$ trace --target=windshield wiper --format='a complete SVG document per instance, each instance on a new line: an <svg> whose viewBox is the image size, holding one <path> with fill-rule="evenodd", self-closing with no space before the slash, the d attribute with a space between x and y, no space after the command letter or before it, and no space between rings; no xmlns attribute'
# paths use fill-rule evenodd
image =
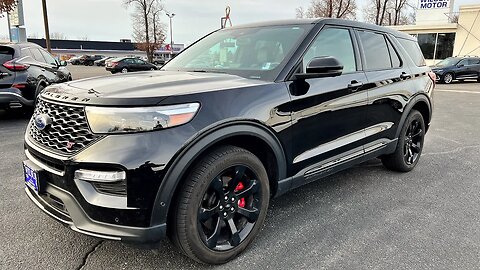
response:
<svg viewBox="0 0 480 270"><path fill-rule="evenodd" d="M192 72L207 73L224 73L222 74L226 73L226 72L214 70L190 70L187 72Z"/></svg>

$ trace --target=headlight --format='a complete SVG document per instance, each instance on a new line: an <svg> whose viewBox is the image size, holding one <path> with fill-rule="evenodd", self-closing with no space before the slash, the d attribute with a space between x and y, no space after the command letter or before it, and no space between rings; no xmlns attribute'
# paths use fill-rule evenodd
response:
<svg viewBox="0 0 480 270"><path fill-rule="evenodd" d="M200 106L200 103L189 103L187 104L150 107L120 108L100 107L86 107L86 116L91 129L95 133L114 133L137 132L149 131L173 127L187 123L194 117Z"/></svg>

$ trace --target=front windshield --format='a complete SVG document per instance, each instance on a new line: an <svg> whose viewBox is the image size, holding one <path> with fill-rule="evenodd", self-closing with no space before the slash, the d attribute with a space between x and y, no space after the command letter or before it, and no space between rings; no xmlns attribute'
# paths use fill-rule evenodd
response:
<svg viewBox="0 0 480 270"><path fill-rule="evenodd" d="M162 69L169 70L204 72L217 72L231 74L253 79L260 79L269 81L273 81L287 61L289 56L307 32L311 29L312 25L291 25L287 26L273 26L232 29L226 29L215 32L196 43L190 47L166 64Z"/></svg>
<svg viewBox="0 0 480 270"><path fill-rule="evenodd" d="M459 59L457 58L447 58L434 65L437 67L446 67L456 65L459 61Z"/></svg>

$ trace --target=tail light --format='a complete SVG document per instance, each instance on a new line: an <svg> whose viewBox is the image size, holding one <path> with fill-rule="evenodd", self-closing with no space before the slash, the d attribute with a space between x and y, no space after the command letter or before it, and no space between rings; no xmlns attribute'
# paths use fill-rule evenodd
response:
<svg viewBox="0 0 480 270"><path fill-rule="evenodd" d="M436 79L436 74L434 72L430 71L429 73L428 71L428 75L435 85Z"/></svg>
<svg viewBox="0 0 480 270"><path fill-rule="evenodd" d="M14 60L11 60L6 62L2 65L6 68L12 71L22 71L26 70L31 66L27 64L16 63Z"/></svg>
<svg viewBox="0 0 480 270"><path fill-rule="evenodd" d="M117 62L110 62L110 66L113 67L117 66L119 63Z"/></svg>

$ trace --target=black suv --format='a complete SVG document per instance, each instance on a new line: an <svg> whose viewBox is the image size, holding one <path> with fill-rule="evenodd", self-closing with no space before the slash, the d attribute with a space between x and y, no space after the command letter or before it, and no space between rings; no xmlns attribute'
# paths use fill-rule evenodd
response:
<svg viewBox="0 0 480 270"><path fill-rule="evenodd" d="M123 57L117 58L106 62L105 66L106 70L111 72L113 74L121 72L121 73L125 73L138 71L157 70L157 66L154 65L136 57Z"/></svg>
<svg viewBox="0 0 480 270"><path fill-rule="evenodd" d="M28 159L24 161L26 193L38 207L73 230L101 238L134 242L156 242L168 235L179 249L194 260L214 264L227 262L243 251L261 229L266 216L270 198L370 159L380 157L387 169L404 172L412 170L419 161L432 114L432 98L435 76L425 62L416 40L410 36L393 30L368 24L336 19L316 19L273 22L234 27L213 32L195 43L165 65L161 71L136 73L88 79L49 87L42 93L36 110L26 131L25 152Z"/></svg>
<svg viewBox="0 0 480 270"><path fill-rule="evenodd" d="M67 62L63 61L58 61L50 54L38 45L31 43L2 43L0 46L0 109L6 109L28 107L33 106L36 96L46 87L51 84L69 81L73 80L70 73L65 67Z"/></svg>
<svg viewBox="0 0 480 270"><path fill-rule="evenodd" d="M86 66L93 66L95 62L95 61L100 60L106 57L103 55L87 55L83 60L82 64Z"/></svg>
<svg viewBox="0 0 480 270"><path fill-rule="evenodd" d="M476 56L463 56L461 57L453 57L447 58L441 61L432 67L432 71L436 74L437 78L440 82L448 84L455 80L462 81L466 79L475 79L480 83L480 58Z"/></svg>

